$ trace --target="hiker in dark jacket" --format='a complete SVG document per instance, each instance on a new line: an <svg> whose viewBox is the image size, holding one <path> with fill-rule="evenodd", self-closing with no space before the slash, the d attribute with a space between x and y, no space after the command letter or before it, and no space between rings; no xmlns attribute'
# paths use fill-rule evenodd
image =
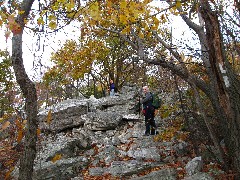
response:
<svg viewBox="0 0 240 180"><path fill-rule="evenodd" d="M145 93L145 97L146 98L142 99L141 103L143 104L143 113L145 117L145 122L146 130L144 135L147 136L151 134L151 135L155 135L156 126L155 124L154 115L154 111L155 111L153 106L152 104L153 98L151 92L149 90L148 86L144 86L143 89L144 95Z"/></svg>

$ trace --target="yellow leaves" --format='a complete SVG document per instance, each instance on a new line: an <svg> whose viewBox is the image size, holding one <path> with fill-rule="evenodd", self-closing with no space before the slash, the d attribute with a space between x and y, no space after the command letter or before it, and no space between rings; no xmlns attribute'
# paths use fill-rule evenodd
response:
<svg viewBox="0 0 240 180"><path fill-rule="evenodd" d="M46 10L42 10L40 14L41 17L47 14L48 11Z"/></svg>
<svg viewBox="0 0 240 180"><path fill-rule="evenodd" d="M52 14L48 16L48 20L51 21L56 21L56 19L57 19L55 15Z"/></svg>
<svg viewBox="0 0 240 180"><path fill-rule="evenodd" d="M57 19L55 15L52 14L48 16L48 20L50 21L48 25L51 30L53 30L57 28L57 24L56 21ZM39 19L39 21L40 21L40 20Z"/></svg>
<svg viewBox="0 0 240 180"><path fill-rule="evenodd" d="M123 14L122 14L118 17L120 18L120 22L124 25L126 25L128 23L127 18L127 16Z"/></svg>
<svg viewBox="0 0 240 180"><path fill-rule="evenodd" d="M181 1L176 1L176 8L180 8L181 6Z"/></svg>
<svg viewBox="0 0 240 180"><path fill-rule="evenodd" d="M152 23L151 30L152 30L156 31L158 28L160 23L159 19L154 16L153 18L152 16Z"/></svg>
<svg viewBox="0 0 240 180"><path fill-rule="evenodd" d="M125 10L127 7L127 2L124 0L122 0L120 3L120 9L121 11L125 11Z"/></svg>
<svg viewBox="0 0 240 180"><path fill-rule="evenodd" d="M44 25L44 21L42 17L39 17L37 20L37 24L40 25Z"/></svg>
<svg viewBox="0 0 240 180"><path fill-rule="evenodd" d="M118 24L118 18L116 14L118 13L116 11L112 11L110 18L112 23L116 25Z"/></svg>
<svg viewBox="0 0 240 180"><path fill-rule="evenodd" d="M70 40L72 41L66 41L66 42L62 48L56 52L53 56L54 62L57 65L47 73L44 79L49 82L50 81L60 76L62 77L60 81L58 82L64 83L64 80L66 80L66 74L68 74L71 80L78 80L79 78L83 78L85 73L89 73L89 72L93 66L92 65L95 60L96 63L96 61L104 59L108 53L109 48L107 48L105 43L104 43L100 40L90 40L82 42L80 46L76 41ZM85 32L84 28L81 32Z"/></svg>
<svg viewBox="0 0 240 180"><path fill-rule="evenodd" d="M26 24L30 21L28 19L24 19L24 24Z"/></svg>
<svg viewBox="0 0 240 180"><path fill-rule="evenodd" d="M51 30L53 30L57 28L57 23L54 21L50 21L48 25Z"/></svg>
<svg viewBox="0 0 240 180"><path fill-rule="evenodd" d="M120 2L119 22L124 25L134 23L139 17L140 19L140 14L144 14L145 12L141 9L143 9L143 4L134 2L128 2L124 0Z"/></svg>
<svg viewBox="0 0 240 180"><path fill-rule="evenodd" d="M52 8L55 12L56 11L59 9L59 6L57 5L53 5Z"/></svg>
<svg viewBox="0 0 240 180"><path fill-rule="evenodd" d="M72 13L68 13L67 16L67 17L72 19L76 16L77 17L75 12L70 12Z"/></svg>
<svg viewBox="0 0 240 180"><path fill-rule="evenodd" d="M18 13L19 15L24 14L25 11L18 11Z"/></svg>
<svg viewBox="0 0 240 180"><path fill-rule="evenodd" d="M162 22L163 23L167 22L167 21L164 14L162 14L160 18Z"/></svg>
<svg viewBox="0 0 240 180"><path fill-rule="evenodd" d="M62 158L62 155L60 154L56 154L52 159L51 161L54 163Z"/></svg>
<svg viewBox="0 0 240 180"><path fill-rule="evenodd" d="M65 8L66 6L67 11L71 11L74 7L75 6L75 2L72 0L70 2L65 4Z"/></svg>
<svg viewBox="0 0 240 180"><path fill-rule="evenodd" d="M138 35L142 40L144 37L144 35L142 31L140 31Z"/></svg>
<svg viewBox="0 0 240 180"><path fill-rule="evenodd" d="M183 13L185 12L181 12L177 11L178 9L182 7L181 1L177 0L175 4L175 6L173 6L170 10L171 13L175 15L178 15Z"/></svg>
<svg viewBox="0 0 240 180"><path fill-rule="evenodd" d="M134 1L122 0L115 1L110 0L106 1L95 1L90 3L87 9L82 12L84 21L87 22L87 25L95 27L96 24L101 24L101 26L108 28L111 26L116 26L120 29L122 29L121 34L129 34L131 29L131 28L135 29L139 27L140 24L140 27L139 31L143 31L138 35L142 38L145 38L151 36L150 30L159 30L159 24L166 21L166 16L162 16L162 18L160 21L157 17L153 17L151 9L153 9L156 7L150 7L149 3L153 0ZM145 22L146 26L141 26ZM96 33L97 35L98 31L92 33Z"/></svg>
<svg viewBox="0 0 240 180"><path fill-rule="evenodd" d="M89 8L89 13L92 18L92 19L96 21L100 19L99 8L99 3L96 1L92 3L91 4Z"/></svg>

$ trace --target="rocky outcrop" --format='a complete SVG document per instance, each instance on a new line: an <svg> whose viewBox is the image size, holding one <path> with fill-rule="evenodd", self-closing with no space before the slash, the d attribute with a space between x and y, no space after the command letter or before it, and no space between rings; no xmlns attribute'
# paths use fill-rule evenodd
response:
<svg viewBox="0 0 240 180"><path fill-rule="evenodd" d="M188 161L192 160L188 156L188 143L183 141L177 142L165 142L155 141L155 136L143 136L145 126L143 116L139 114L134 114L134 106L136 102L135 98L137 89L133 87L123 87L123 93L115 97L107 97L99 99L92 97L88 99L74 100L68 100L48 108L39 112L39 117L40 127L51 133L46 134L42 134L38 142L38 151L34 169L34 179L44 180L51 179L70 179L74 180L87 179L95 179L103 177L107 179L132 179L136 180L147 179L157 180L158 179L168 180L178 179L178 171L183 171L183 169L175 167L168 166L169 162L173 164L178 161ZM206 174L200 174L201 169L191 166L192 168L188 178L195 177L202 179L206 178ZM156 117L157 124L160 124L160 117ZM17 178L17 170L12 174ZM162 127L158 127L159 132L163 131ZM51 109L51 116L48 114ZM46 119L50 117L52 120Z"/></svg>
<svg viewBox="0 0 240 180"><path fill-rule="evenodd" d="M82 115L86 114L88 111L88 107L87 100L84 100L72 99L70 100L66 100L62 102L47 108L47 109L40 110L38 118L39 118L39 126L42 131L56 132L57 133L68 128L71 128L85 124L81 116Z"/></svg>
<svg viewBox="0 0 240 180"><path fill-rule="evenodd" d="M41 130L51 132L57 133L67 129L81 126L85 125L86 128L90 128L92 130L101 130L114 129L122 119L124 117L122 116L129 117L129 114L134 114L134 110L135 101L134 97L136 94L136 88L129 88L128 91L121 95L112 97L106 97L99 99L97 99L92 96L88 99L84 98L80 99L69 99L49 107L45 109L40 110L39 114L39 125Z"/></svg>

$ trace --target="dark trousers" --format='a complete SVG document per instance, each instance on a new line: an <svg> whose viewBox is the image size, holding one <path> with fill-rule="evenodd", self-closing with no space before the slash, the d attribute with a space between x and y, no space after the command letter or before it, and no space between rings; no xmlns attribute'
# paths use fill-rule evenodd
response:
<svg viewBox="0 0 240 180"><path fill-rule="evenodd" d="M148 106L144 109L145 111L145 123L146 129L145 134L148 134L155 135L156 131L156 126L154 118L154 108L152 107L148 107Z"/></svg>

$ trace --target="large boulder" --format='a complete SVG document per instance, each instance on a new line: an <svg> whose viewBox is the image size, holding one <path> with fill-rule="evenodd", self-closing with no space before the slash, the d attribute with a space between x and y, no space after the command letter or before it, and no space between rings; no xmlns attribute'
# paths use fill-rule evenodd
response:
<svg viewBox="0 0 240 180"><path fill-rule="evenodd" d="M49 107L49 108L41 110L40 111L38 115L39 121L39 125L41 130L46 131L55 132L59 132L68 128L71 128L85 124L84 123L84 121L81 117L81 115L86 114L88 111L88 100L70 99L62 102Z"/></svg>
<svg viewBox="0 0 240 180"><path fill-rule="evenodd" d="M82 120L83 118L85 122L84 124L84 128L91 130L98 131L108 130L115 129L119 124L122 119L122 115L118 113L114 112L104 112L98 111L100 112L91 112L82 116Z"/></svg>

